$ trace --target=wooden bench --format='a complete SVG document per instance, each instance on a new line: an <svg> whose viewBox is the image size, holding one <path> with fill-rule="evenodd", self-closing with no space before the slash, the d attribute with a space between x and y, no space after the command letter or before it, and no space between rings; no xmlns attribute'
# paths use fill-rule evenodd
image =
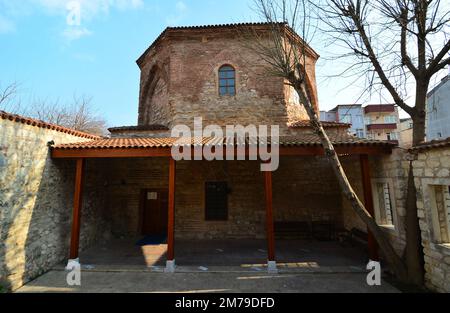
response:
<svg viewBox="0 0 450 313"><path fill-rule="evenodd" d="M352 228L352 229L350 232L350 239L353 245L356 242L363 244L367 244L368 242L368 235L367 233L356 228Z"/></svg>
<svg viewBox="0 0 450 313"><path fill-rule="evenodd" d="M336 240L335 224L334 222L326 221L315 221L311 222L307 221L290 221L288 222L275 222L274 225L275 231L275 235L277 239L307 239L309 240L314 239L324 241Z"/></svg>
<svg viewBox="0 0 450 313"><path fill-rule="evenodd" d="M275 237L278 239L312 239L312 227L310 222L295 221L297 222L274 222Z"/></svg>

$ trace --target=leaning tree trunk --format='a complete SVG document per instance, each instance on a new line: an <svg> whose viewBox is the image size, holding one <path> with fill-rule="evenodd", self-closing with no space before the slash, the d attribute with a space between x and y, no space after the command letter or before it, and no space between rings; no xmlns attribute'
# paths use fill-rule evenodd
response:
<svg viewBox="0 0 450 313"><path fill-rule="evenodd" d="M406 228L406 262L408 270L408 279L410 283L421 286L424 281L424 259L418 215L417 200L417 192L414 180L413 165L414 155L410 160L408 178L406 204L405 202L406 216L405 224ZM413 146L417 145L425 140L425 127L426 111L425 111L427 92L429 86L429 82L420 82L418 79L416 90L416 100L414 114L412 115L413 125Z"/></svg>
<svg viewBox="0 0 450 313"><path fill-rule="evenodd" d="M325 155L331 165L334 172L338 180L339 185L346 199L350 202L353 209L356 213L367 226L369 231L372 233L388 263L393 271L399 279L404 281L407 277L407 270L404 264L386 237L382 229L377 224L369 212L365 208L363 204L358 197L347 178L335 149L318 118L316 113L309 99L305 83L299 80L290 82L300 97L312 124L313 129L318 136L325 151Z"/></svg>

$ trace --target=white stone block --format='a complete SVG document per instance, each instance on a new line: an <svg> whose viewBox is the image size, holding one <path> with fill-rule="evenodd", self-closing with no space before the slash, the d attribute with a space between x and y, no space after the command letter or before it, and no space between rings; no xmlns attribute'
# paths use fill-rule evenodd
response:
<svg viewBox="0 0 450 313"><path fill-rule="evenodd" d="M278 274L278 269L276 263L276 261L268 261L268 273L271 274Z"/></svg>
<svg viewBox="0 0 450 313"><path fill-rule="evenodd" d="M71 271L75 269L75 268L79 268L81 267L79 258L75 259L70 259L69 258L68 263L65 269L67 270L65 271Z"/></svg>
<svg viewBox="0 0 450 313"><path fill-rule="evenodd" d="M164 272L167 273L175 273L176 265L175 260L170 260L172 261L167 261L166 263L166 267Z"/></svg>

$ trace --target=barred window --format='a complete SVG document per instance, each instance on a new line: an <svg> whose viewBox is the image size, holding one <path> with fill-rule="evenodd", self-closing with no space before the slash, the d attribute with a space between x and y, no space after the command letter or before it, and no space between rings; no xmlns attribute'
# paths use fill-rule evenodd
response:
<svg viewBox="0 0 450 313"><path fill-rule="evenodd" d="M379 209L377 222L381 225L391 226L395 225L394 224L392 202L390 191L389 183L382 182L384 183L376 183L377 191L377 197L379 202L378 207Z"/></svg>
<svg viewBox="0 0 450 313"><path fill-rule="evenodd" d="M228 95L233 96L236 94L236 83L235 85L236 79L235 70L232 66L228 65L223 65L219 70L219 95L222 96Z"/></svg>
<svg viewBox="0 0 450 313"><path fill-rule="evenodd" d="M436 243L445 244L450 244L450 187L443 185L436 185L432 187L433 195L435 199L434 203L432 203L432 208L433 230Z"/></svg>

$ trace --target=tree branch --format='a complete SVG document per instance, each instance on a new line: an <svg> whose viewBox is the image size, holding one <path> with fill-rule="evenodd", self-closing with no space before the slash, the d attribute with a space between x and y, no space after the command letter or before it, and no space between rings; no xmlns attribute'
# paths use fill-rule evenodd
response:
<svg viewBox="0 0 450 313"><path fill-rule="evenodd" d="M338 3L334 0L333 0L338 8L341 10L344 15L350 17L355 25L360 36L366 49L370 60L374 67L374 68L383 84L388 90L393 98L395 103L409 114L412 115L414 114L414 110L404 102L393 85L391 83L378 59L367 34L361 20L359 12L355 8L351 3L347 8L343 7Z"/></svg>
<svg viewBox="0 0 450 313"><path fill-rule="evenodd" d="M449 58L446 59L442 61L442 60L450 51L450 40L448 40L444 47L442 49L432 61L427 70L427 77L430 78L439 71L443 69L446 65L449 65Z"/></svg>

